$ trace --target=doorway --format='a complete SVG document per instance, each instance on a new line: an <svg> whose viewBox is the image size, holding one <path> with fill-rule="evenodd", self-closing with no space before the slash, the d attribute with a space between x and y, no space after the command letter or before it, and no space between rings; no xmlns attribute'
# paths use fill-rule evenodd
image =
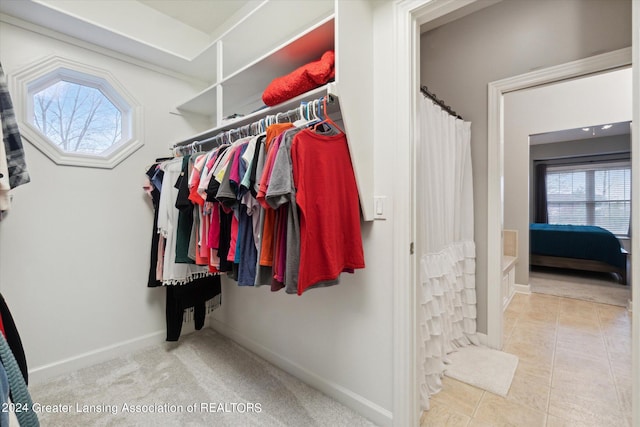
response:
<svg viewBox="0 0 640 427"><path fill-rule="evenodd" d="M476 2L472 1L426 0L405 0L394 5L396 30L393 42L396 62L394 93L397 107L395 116L396 168L400 172L398 182L405 182L403 178L411 180L412 172L407 168L412 164L414 117L417 93L414 89L420 86L418 74L419 60L419 26L424 23L435 21ZM417 425L417 393L415 379L415 291L411 288L399 286L394 289L394 425ZM486 271L487 281L499 287L500 279L499 256L501 252L502 204L501 190L502 174L502 140L501 135L503 94L508 91L543 83L543 78L538 83L514 78L507 86L494 85L489 87L488 156L488 180L489 184L487 232L493 237L487 240L488 264L493 271ZM414 237L412 224L415 217L411 203L412 196L415 189L403 188L399 183L394 194L394 211L401 219L394 227L394 254L398 283L413 283L415 263L413 257L407 257ZM499 347L500 341L501 320L491 318L486 326L488 343L494 347ZM589 66L568 71L571 77L603 69L601 63L597 67ZM489 301L485 311L497 313L502 313L499 298L489 297L498 301ZM638 322L637 317L634 321L634 361L638 359ZM634 88L634 123L638 123L637 88ZM636 132L633 137L634 152L640 146ZM558 79L566 78L566 70L555 74ZM640 227L640 216L634 214L634 223ZM634 33L634 47L638 50L638 35ZM634 5L634 16L640 15L638 7ZM634 78L638 80L638 71L634 70ZM551 72L546 78L554 78ZM635 170L640 166L634 162Z"/></svg>
<svg viewBox="0 0 640 427"><path fill-rule="evenodd" d="M487 269L487 283L500 283L502 276L501 260L498 259L503 250L501 236L504 225L505 151L504 119L505 115L505 96L510 93L514 93L541 86L622 68L629 67L631 63L631 49L628 48L540 70L498 81L489 83L489 134L488 143L489 147L488 166L488 237L489 259ZM502 289L489 286L488 294L487 329L488 345L494 348L503 348L503 318L501 308L503 304ZM528 225L520 226L524 230L521 248L528 248ZM521 252L528 265L528 249ZM528 223L528 215L519 219ZM528 170L528 150L525 156ZM528 212L528 202L524 212Z"/></svg>
<svg viewBox="0 0 640 427"><path fill-rule="evenodd" d="M507 93L504 98L504 229L518 231L518 261L515 267L515 283L503 297L507 302L515 290L529 290L529 265L561 263L572 267L570 260L592 255L593 265L584 264L582 268L606 268L596 262L600 259L617 261L611 272L627 266L624 253L588 253L582 248L570 248L565 252L560 252L561 245L547 243L543 236L556 236L563 231L537 226L534 233L536 250L543 250L542 254L564 256L568 259L530 257L530 223L599 225L616 234L606 241L614 247L617 237L626 251L630 253L629 227L630 211L630 133L632 80L631 68L627 67L528 89ZM605 204L604 199L609 197L603 181L597 196L594 175L602 179L616 176L613 171L596 173L592 170L619 164L628 170L626 178L617 184L627 195L626 202ZM569 196L566 188L546 187L546 176L564 180L576 178L575 187ZM578 182L588 174L592 184L588 188ZM581 171L574 176L559 173L564 170L577 169ZM608 186L612 197L616 194L612 180ZM581 199L579 193L591 188L591 197L587 194ZM547 189L553 193L548 201ZM623 210L610 210L618 205ZM536 175L543 181L537 182ZM573 250L583 252L577 255Z"/></svg>
<svg viewBox="0 0 640 427"><path fill-rule="evenodd" d="M545 224L532 225L534 198L529 186L534 180L532 161L537 159L546 166L540 188L548 189L540 199L550 224L582 223L608 227L620 237L628 232L629 202L624 203L619 216L598 214L605 210L604 202L579 204L583 200L596 200L588 194L598 193L598 200L604 200L606 187L616 194L613 181L628 195L630 142L629 123L614 123L631 118L631 68L624 68L508 93L504 97L504 228L517 230L521 238L519 270L516 274L516 283L531 285L531 295L516 294L504 313L503 350L520 356L518 369L509 393L509 399L549 414L550 419L579 417L603 425L625 425L630 413L630 382L631 364L630 315L626 310L630 287L617 284L614 278L597 280L597 273L582 273L552 268L529 271L529 264L552 263L558 258L543 258L539 255L529 257L530 248L547 250L547 240L567 231L567 227ZM599 247L605 257L611 255L615 260L626 261L618 246L610 253L603 251L604 244ZM602 237L607 243L619 245L619 239L603 232ZM567 245L566 257L572 256L571 250L585 250L583 245ZM585 233L578 238L588 238L591 227L579 227ZM553 251L564 247L561 241L554 241ZM570 405L581 410L569 413L566 408ZM580 268L595 268L601 265L594 263ZM540 212L537 222L547 222ZM590 385L597 381L599 385L595 390ZM620 135L626 126L627 135Z"/></svg>

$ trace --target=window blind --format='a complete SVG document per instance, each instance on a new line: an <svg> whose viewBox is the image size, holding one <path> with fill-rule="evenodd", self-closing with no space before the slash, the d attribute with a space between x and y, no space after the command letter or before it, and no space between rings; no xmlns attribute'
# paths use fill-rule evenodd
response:
<svg viewBox="0 0 640 427"><path fill-rule="evenodd" d="M561 166L549 166L546 177L548 220L550 224L596 225L604 228L617 235L628 236L631 206L631 168L629 162L617 163Z"/></svg>

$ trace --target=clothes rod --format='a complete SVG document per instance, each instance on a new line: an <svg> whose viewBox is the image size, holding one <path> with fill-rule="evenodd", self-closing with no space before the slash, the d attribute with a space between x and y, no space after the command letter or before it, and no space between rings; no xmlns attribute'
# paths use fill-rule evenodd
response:
<svg viewBox="0 0 640 427"><path fill-rule="evenodd" d="M216 135L202 140L195 140L189 143L178 143L171 148L175 155L177 150L192 149L201 148L209 143L219 141L215 146L232 142L240 138L258 134L262 132L271 124L289 122L293 122L300 119L307 120L308 118L301 114L307 108L312 108L315 110L306 110L309 115L320 117L331 114L336 109L328 107L337 105L337 98L333 95L325 95L324 97L306 102L304 102L297 108L275 114L265 116L260 119L245 125L239 126L237 122L232 123L237 126L232 129L224 130L219 131ZM321 110L326 106L326 111Z"/></svg>
<svg viewBox="0 0 640 427"><path fill-rule="evenodd" d="M463 121L463 118L459 115L449 106L442 100L438 98L435 94L429 91L428 87L423 85L420 89L422 94L430 99L451 115Z"/></svg>
<svg viewBox="0 0 640 427"><path fill-rule="evenodd" d="M313 101L325 95L330 96L337 105L337 92L335 83L329 83L329 84L319 87L275 106L261 109L250 114L209 130L203 132L178 142L172 145L171 149L192 144L195 142L203 142L208 140L212 141L220 133L237 129L261 120L265 117L270 116L274 117L279 114L281 116L292 110L299 108L302 103Z"/></svg>

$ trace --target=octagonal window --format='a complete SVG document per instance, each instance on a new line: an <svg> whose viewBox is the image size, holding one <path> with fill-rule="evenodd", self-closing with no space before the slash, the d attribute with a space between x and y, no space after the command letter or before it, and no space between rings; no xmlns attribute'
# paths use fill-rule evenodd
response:
<svg viewBox="0 0 640 427"><path fill-rule="evenodd" d="M32 93L33 113L30 121L43 135L50 142L63 151L69 153L80 153L94 155L101 155L109 151L114 145L118 145L122 140L122 112L100 89L73 82L61 80L39 91Z"/></svg>
<svg viewBox="0 0 640 427"><path fill-rule="evenodd" d="M101 70L59 57L50 57L25 67L14 74L12 80L24 102L16 114L23 125L21 131L26 139L56 163L65 165L112 168L142 146L139 115L141 108L109 72Z"/></svg>

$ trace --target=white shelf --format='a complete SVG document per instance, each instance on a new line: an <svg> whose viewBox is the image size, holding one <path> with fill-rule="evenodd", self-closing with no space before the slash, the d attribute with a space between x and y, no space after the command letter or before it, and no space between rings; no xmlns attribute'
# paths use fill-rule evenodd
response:
<svg viewBox="0 0 640 427"><path fill-rule="evenodd" d="M178 110L209 116L215 117L217 112L217 89L219 82L208 87L190 99L177 106Z"/></svg>
<svg viewBox="0 0 640 427"><path fill-rule="evenodd" d="M182 111L208 116L213 128L180 142L209 139L222 131L237 128L256 121L262 117L295 108L303 101L319 98L335 88L339 89L339 105L343 128L347 134L364 220L373 220L373 132L372 128L374 95L372 70L374 56L372 43L374 6L369 0L351 0L347 1L327 0L300 1L296 0L270 0L261 3L217 41L214 49L212 45L200 55L218 59L207 65L211 71L211 85L178 107ZM274 78L286 75L305 64L319 59L326 50L333 50L336 55L335 65L336 73L335 84L317 89L276 106L263 109L262 93ZM221 125L223 117L236 113L245 116L232 122Z"/></svg>
<svg viewBox="0 0 640 427"><path fill-rule="evenodd" d="M219 117L224 117L235 113L246 114L263 105L261 100L262 92L274 78L285 75L305 64L319 59L326 50L334 50L335 38L334 20L332 15L321 20L311 27L295 35L292 39L259 57L226 77L221 81L211 85L187 101L179 105L178 109L207 116L216 117L216 104L218 87L223 86L223 110ZM223 68L226 63L226 59L223 52ZM226 49L223 41L223 51Z"/></svg>
<svg viewBox="0 0 640 427"><path fill-rule="evenodd" d="M265 55L227 78L221 83L224 88L223 104L224 116L235 113L246 114L263 105L261 97L264 90L274 78L285 75L310 62L319 60L323 53L329 50L334 50L334 18L329 18L298 36L292 41Z"/></svg>
<svg viewBox="0 0 640 427"><path fill-rule="evenodd" d="M264 3L257 12L250 15L240 24L222 36L223 52L223 73L224 77L230 76L250 63L256 58L260 57L293 39L317 22L321 21L333 14L334 0L321 0L305 1L302 8L300 0L279 0Z"/></svg>

